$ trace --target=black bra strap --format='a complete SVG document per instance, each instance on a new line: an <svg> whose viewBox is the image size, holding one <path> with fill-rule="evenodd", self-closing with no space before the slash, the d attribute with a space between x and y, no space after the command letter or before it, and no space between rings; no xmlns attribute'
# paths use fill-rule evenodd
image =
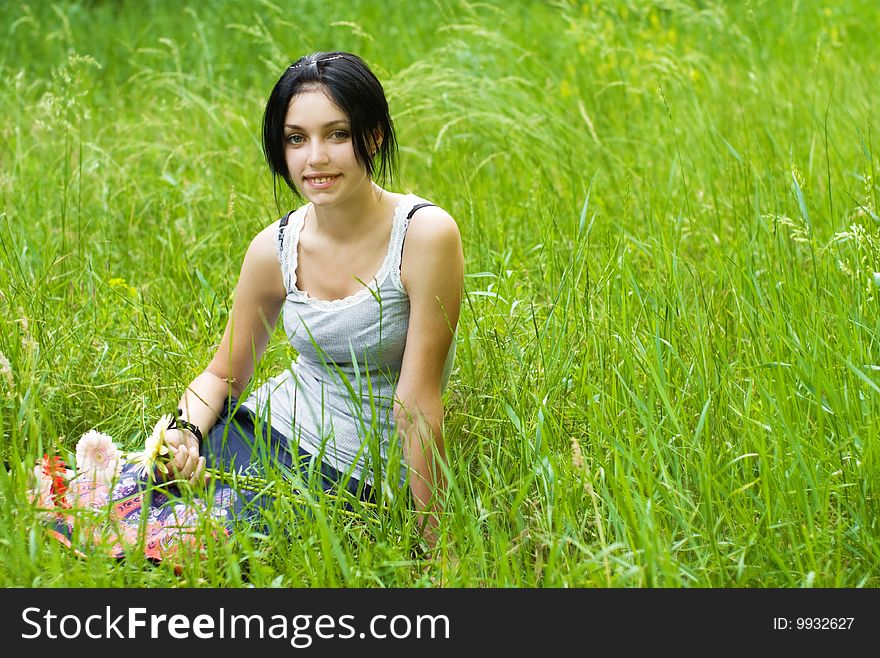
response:
<svg viewBox="0 0 880 658"><path fill-rule="evenodd" d="M288 223L290 216L293 211L291 211L281 219L279 226L278 238L279 242L279 251L283 250L283 241L284 231Z"/></svg>
<svg viewBox="0 0 880 658"><path fill-rule="evenodd" d="M408 220L410 220L416 211L424 207L433 206L436 204L425 202L427 203L421 203L416 205L411 209L406 218Z"/></svg>
<svg viewBox="0 0 880 658"><path fill-rule="evenodd" d="M415 212L424 207L435 206L435 204L426 202L424 203L419 203L412 207L412 208L406 217L405 227L408 228L409 223L411 219ZM406 233L404 233L403 239L401 242L401 255L403 251L403 245L405 241L406 237Z"/></svg>

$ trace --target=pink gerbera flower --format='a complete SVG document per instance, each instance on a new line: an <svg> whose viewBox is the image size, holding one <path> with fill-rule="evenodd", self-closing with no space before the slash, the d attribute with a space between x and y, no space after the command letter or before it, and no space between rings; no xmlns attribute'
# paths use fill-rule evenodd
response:
<svg viewBox="0 0 880 658"><path fill-rule="evenodd" d="M76 470L79 475L90 479L97 483L111 484L118 477L122 467L122 452L118 450L111 437L95 430L90 430L81 437L76 446Z"/></svg>

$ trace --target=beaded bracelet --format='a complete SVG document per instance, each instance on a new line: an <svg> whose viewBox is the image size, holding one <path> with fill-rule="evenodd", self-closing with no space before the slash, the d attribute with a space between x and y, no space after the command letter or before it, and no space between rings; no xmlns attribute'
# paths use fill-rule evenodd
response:
<svg viewBox="0 0 880 658"><path fill-rule="evenodd" d="M182 414L182 410L178 407L176 416L172 417L167 429L183 429L188 430L194 434L200 443L203 442L203 436L198 426L188 421L181 418Z"/></svg>

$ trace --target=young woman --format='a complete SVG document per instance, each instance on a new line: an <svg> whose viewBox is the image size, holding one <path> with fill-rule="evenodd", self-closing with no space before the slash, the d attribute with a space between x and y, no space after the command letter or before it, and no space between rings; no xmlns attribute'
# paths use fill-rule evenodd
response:
<svg viewBox="0 0 880 658"><path fill-rule="evenodd" d="M173 452L172 474L195 483L202 482L205 463L228 469L258 469L267 457L320 482L324 489L343 486L366 497L379 485L394 490L406 481L430 545L435 541L436 513L441 510L445 490L442 392L450 376L463 280L463 258L459 230L450 215L416 195L391 192L379 186L393 173L396 157L395 135L382 85L360 58L346 52L323 52L302 57L285 70L270 94L263 120L263 149L272 173L307 202L256 234L246 252L224 336L208 367L189 384L179 404L182 414L166 435ZM242 398L279 317L298 356L289 368ZM390 472L394 453L402 454L401 471Z"/></svg>

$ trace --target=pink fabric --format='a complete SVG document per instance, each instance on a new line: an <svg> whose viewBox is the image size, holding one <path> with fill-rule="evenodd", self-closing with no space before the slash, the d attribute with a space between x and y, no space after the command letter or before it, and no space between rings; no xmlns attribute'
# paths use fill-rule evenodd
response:
<svg viewBox="0 0 880 658"><path fill-rule="evenodd" d="M68 481L63 505L59 505L55 492L45 490L35 492L38 506L46 509L49 534L82 556L99 549L117 559L140 549L148 559L155 561L195 555L204 549L204 536L228 536L238 495L228 487L219 485L208 489L203 497L183 499L173 485L151 485L137 475L135 467L130 464L123 466L121 475L112 487L80 477Z"/></svg>

